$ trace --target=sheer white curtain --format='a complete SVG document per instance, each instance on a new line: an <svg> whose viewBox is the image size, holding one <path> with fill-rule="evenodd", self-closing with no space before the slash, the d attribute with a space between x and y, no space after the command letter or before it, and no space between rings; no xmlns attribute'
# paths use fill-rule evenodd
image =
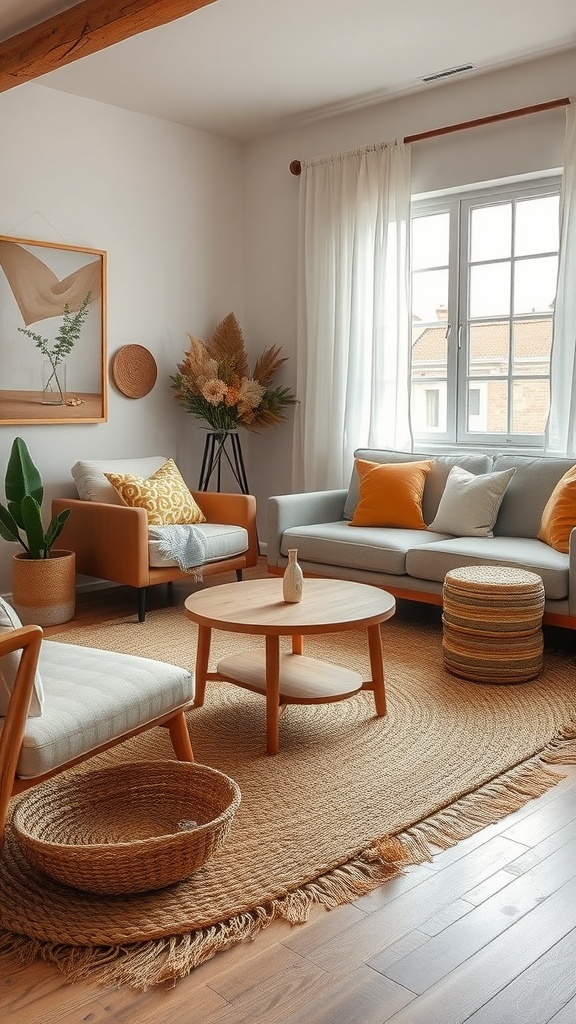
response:
<svg viewBox="0 0 576 1024"><path fill-rule="evenodd" d="M300 192L297 368L297 405L292 483L296 491L344 487L349 481L354 449L362 445L410 450L412 443L409 419L410 325L409 245L410 211L410 149L402 141L396 141L302 165Z"/></svg>
<svg viewBox="0 0 576 1024"><path fill-rule="evenodd" d="M566 113L566 128L560 210L560 251L552 346L550 411L546 433L545 448L548 453L576 456L576 106L573 99Z"/></svg>

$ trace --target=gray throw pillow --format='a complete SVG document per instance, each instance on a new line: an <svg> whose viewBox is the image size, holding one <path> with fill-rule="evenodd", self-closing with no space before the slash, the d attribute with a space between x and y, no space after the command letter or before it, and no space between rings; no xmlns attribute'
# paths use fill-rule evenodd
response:
<svg viewBox="0 0 576 1024"><path fill-rule="evenodd" d="M456 465L450 470L435 518L427 529L431 531L459 536L493 536L492 532L505 491L516 469L476 475Z"/></svg>

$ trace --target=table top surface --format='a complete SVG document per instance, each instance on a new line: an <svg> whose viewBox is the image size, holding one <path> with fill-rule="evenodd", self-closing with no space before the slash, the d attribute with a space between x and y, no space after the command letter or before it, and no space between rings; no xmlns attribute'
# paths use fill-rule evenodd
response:
<svg viewBox="0 0 576 1024"><path fill-rule="evenodd" d="M284 602L282 594L282 577L274 577L269 579L238 582L211 587L194 593L185 600L185 614L198 624L231 631L257 634L290 635L338 631L347 627L360 628L384 621L394 614L396 606L394 597L385 591L369 585L333 579L304 579L302 600L297 603Z"/></svg>

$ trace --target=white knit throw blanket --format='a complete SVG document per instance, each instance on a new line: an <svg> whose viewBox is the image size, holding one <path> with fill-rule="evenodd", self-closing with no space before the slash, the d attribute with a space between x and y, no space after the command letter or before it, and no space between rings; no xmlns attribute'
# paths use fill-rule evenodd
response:
<svg viewBox="0 0 576 1024"><path fill-rule="evenodd" d="M181 570L193 574L198 581L202 581L202 573L198 568L206 559L206 543L204 535L194 525L186 524L184 525L173 525L153 526L149 527L149 538L158 542L159 552L166 558L176 562Z"/></svg>

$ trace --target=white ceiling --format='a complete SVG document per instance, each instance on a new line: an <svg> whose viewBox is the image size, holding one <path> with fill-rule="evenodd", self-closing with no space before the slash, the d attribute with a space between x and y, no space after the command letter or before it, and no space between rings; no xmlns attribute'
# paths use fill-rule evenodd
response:
<svg viewBox="0 0 576 1024"><path fill-rule="evenodd" d="M37 79L38 84L246 141L321 116L353 109L430 86L419 81L424 76L470 62L475 68L461 77L469 77L493 68L576 47L576 2L570 0L360 0L219 0L175 22L136 36ZM73 5L69 0L0 0L0 39L4 39Z"/></svg>

